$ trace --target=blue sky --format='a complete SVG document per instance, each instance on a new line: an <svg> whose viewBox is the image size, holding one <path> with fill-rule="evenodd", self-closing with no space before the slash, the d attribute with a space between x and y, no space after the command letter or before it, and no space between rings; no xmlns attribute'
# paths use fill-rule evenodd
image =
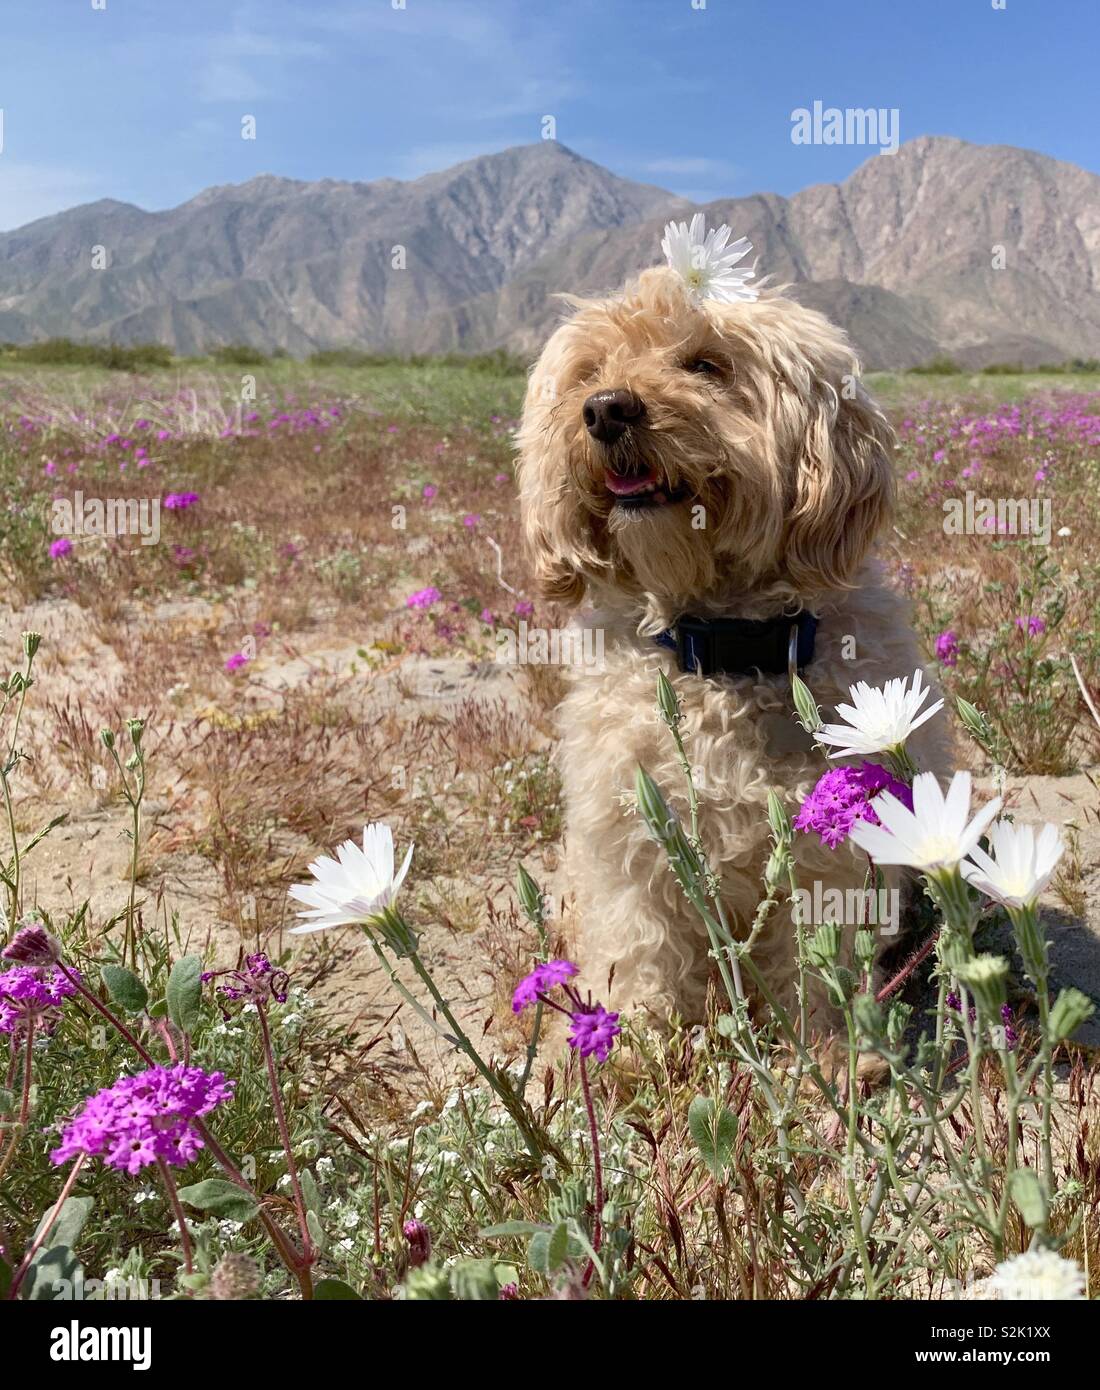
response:
<svg viewBox="0 0 1100 1390"><path fill-rule="evenodd" d="M1100 0L981 0L403 0L261 0L0 0L0 105L4 120L0 172L0 229L107 195L152 208L171 207L209 186L268 172L299 178L410 178L482 153L540 139L542 117L552 115L561 142L626 176L664 186L698 200L769 190L788 194L815 182L841 180L872 153L865 147L792 144L791 112L819 100L826 106L898 108L902 141L927 133L1030 147L1100 172L1095 96L1100 35ZM244 115L256 117L256 140L240 139Z"/></svg>

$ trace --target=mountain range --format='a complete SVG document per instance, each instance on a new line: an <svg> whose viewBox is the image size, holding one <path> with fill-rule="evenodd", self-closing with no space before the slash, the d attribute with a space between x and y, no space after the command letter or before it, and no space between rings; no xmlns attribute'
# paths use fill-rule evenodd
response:
<svg viewBox="0 0 1100 1390"><path fill-rule="evenodd" d="M663 223L690 215L696 206L666 190L626 180L552 141L480 157L411 181L298 181L264 174L243 184L212 187L178 207L153 213L112 199L83 205L0 235L0 341L23 343L60 335L91 342L160 342L188 355L236 342L297 355L339 346L427 353L505 348L532 357L562 312L556 292L600 293L659 260ZM927 136L871 158L842 183L811 186L789 198L767 193L702 204L709 225L725 221L755 244L759 272L846 327L868 367L905 368L946 353L968 368L1009 361L1027 366L1100 355L1100 177L1036 152Z"/></svg>

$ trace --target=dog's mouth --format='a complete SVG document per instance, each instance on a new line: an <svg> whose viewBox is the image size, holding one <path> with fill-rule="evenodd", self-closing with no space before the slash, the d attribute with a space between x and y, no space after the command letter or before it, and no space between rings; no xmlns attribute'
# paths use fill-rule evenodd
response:
<svg viewBox="0 0 1100 1390"><path fill-rule="evenodd" d="M681 500L686 494L686 489L679 487L671 487L661 473L652 465L642 464L628 469L606 467L604 471L605 486L614 499L613 505L623 510L632 511L666 506Z"/></svg>

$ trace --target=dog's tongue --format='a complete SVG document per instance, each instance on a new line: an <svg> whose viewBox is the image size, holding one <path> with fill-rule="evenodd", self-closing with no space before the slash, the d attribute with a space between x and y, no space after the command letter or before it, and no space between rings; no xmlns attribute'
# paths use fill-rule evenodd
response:
<svg viewBox="0 0 1100 1390"><path fill-rule="evenodd" d="M631 496L647 488L656 481L654 470L648 470L642 474L623 475L607 468L605 472L605 482L607 487L615 496L624 497Z"/></svg>

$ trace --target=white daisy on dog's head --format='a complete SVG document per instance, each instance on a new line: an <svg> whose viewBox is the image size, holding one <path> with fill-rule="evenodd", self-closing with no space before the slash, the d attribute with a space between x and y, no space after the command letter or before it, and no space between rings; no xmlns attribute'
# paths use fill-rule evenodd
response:
<svg viewBox="0 0 1100 1390"><path fill-rule="evenodd" d="M731 228L726 224L706 232L704 214L696 213L689 224L670 222L666 226L661 245L669 266L680 275L696 300L709 299L725 303L756 300L759 292L746 284L756 276L754 267L737 268L740 261L753 250L752 243L743 237L730 245Z"/></svg>
<svg viewBox="0 0 1100 1390"><path fill-rule="evenodd" d="M392 832L384 822L364 826L362 849L352 840L345 841L336 851L337 859L322 856L309 865L314 883L294 885L289 890L290 896L305 904L308 910L299 912L304 924L291 929L294 935L338 926L362 924L392 904L409 868L413 850L410 846L396 874Z"/></svg>

